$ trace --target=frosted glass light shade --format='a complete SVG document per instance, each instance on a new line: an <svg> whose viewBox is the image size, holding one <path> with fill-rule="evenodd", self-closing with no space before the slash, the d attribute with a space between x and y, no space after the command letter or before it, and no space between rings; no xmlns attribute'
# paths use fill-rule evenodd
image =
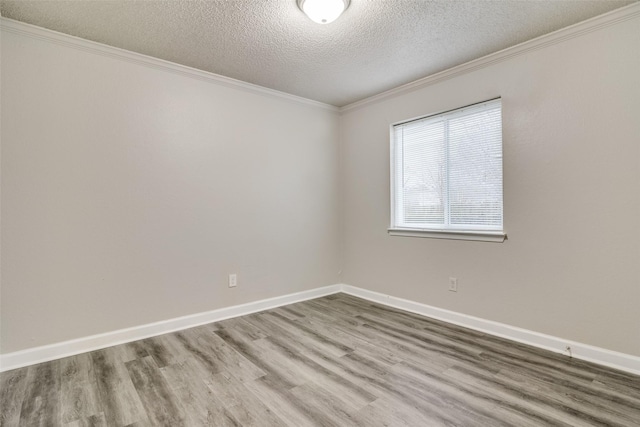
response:
<svg viewBox="0 0 640 427"><path fill-rule="evenodd" d="M310 19L319 24L327 24L336 20L344 11L348 6L351 0L298 0L298 6Z"/></svg>

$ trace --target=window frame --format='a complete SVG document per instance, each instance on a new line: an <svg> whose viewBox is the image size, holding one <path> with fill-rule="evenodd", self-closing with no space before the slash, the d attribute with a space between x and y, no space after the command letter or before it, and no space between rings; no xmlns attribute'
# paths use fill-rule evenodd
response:
<svg viewBox="0 0 640 427"><path fill-rule="evenodd" d="M477 229L472 226L460 226L455 228L443 226L417 227L408 227L396 226L396 184L395 180L397 167L395 130L396 126L413 122L445 115L451 113L453 118L458 113L462 114L465 110L478 108L480 105L500 100L502 113L502 101L501 96L461 107L430 114L407 120L404 120L391 124L389 129L390 141L390 224L388 231L389 235L397 236L431 238L442 239L496 242L504 242L507 237L504 225L504 144L502 139L501 145L502 157L502 205L503 211L502 228L490 229ZM501 135L503 129L501 125Z"/></svg>

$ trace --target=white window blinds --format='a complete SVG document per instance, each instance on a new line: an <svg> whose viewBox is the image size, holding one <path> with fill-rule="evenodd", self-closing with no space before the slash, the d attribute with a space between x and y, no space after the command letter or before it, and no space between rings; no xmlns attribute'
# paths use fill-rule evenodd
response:
<svg viewBox="0 0 640 427"><path fill-rule="evenodd" d="M503 231L502 150L501 100L497 99L432 116L395 125L392 129L392 220L391 229L406 229L438 231Z"/></svg>

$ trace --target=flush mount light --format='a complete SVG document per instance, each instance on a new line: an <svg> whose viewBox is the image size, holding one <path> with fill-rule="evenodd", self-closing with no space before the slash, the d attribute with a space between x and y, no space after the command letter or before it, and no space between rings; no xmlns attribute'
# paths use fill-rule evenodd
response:
<svg viewBox="0 0 640 427"><path fill-rule="evenodd" d="M350 3L350 0L297 0L298 6L310 19L319 24L327 24L334 21L346 10Z"/></svg>

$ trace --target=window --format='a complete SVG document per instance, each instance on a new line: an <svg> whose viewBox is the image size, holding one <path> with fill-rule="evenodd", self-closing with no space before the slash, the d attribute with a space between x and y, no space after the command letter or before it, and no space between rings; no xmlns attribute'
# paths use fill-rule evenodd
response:
<svg viewBox="0 0 640 427"><path fill-rule="evenodd" d="M400 235L475 240L503 241L505 237L503 227L503 200L501 99L496 99L443 113L392 125L391 146L391 220L390 235Z"/></svg>

